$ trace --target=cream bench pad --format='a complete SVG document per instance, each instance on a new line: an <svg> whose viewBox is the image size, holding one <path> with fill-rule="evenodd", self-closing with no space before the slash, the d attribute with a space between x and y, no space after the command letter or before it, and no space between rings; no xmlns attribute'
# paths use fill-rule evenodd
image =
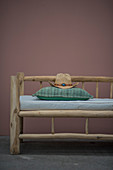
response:
<svg viewBox="0 0 113 170"><path fill-rule="evenodd" d="M83 110L81 109L90 110L113 110L113 99L105 98L95 98L84 101L79 100L75 101L57 101L41 100L36 97L32 97L31 95L22 95L24 96L20 96L20 110L43 110L60 109L66 110L68 109L72 109Z"/></svg>

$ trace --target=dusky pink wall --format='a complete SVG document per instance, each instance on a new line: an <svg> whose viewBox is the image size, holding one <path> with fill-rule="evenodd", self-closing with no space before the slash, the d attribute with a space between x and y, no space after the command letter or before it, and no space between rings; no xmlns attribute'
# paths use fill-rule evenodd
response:
<svg viewBox="0 0 113 170"><path fill-rule="evenodd" d="M1 85L0 92L1 96L0 103L0 135L9 135L9 127L10 107L9 103L10 95L10 76L14 75L18 72L23 72L27 75L55 75L60 72L67 73L71 75L84 75L107 76L113 76L113 0L18 0L0 0L0 11L0 39L1 43L0 48L0 73ZM84 119L65 119L56 119L55 122L56 131L79 132L84 132ZM25 121L24 132L28 133L29 132L46 133L50 131L50 125L51 119L38 119L28 118L23 121ZM89 121L89 132L94 133L113 133L113 119L94 119ZM25 94L33 94L38 88L37 83L25 83ZM109 85L104 84L104 88L98 92L102 96L109 96ZM93 95L96 89L92 88L92 93Z"/></svg>

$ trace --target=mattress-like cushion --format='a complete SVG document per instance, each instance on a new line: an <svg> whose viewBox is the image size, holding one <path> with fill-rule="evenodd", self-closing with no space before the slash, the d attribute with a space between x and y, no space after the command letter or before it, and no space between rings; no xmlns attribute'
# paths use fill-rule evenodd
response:
<svg viewBox="0 0 113 170"><path fill-rule="evenodd" d="M90 110L112 110L113 108L113 99L100 98L100 99L95 98L84 101L79 100L73 101L58 101L41 100L36 97L32 97L31 95L23 95L25 96L20 96L20 110L33 110L48 109L46 110L53 109L76 109L80 110L84 109L88 110L92 109Z"/></svg>

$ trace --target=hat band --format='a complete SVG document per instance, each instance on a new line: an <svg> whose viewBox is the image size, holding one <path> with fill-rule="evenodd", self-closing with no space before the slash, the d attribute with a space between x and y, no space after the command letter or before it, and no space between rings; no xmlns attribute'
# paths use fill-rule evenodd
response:
<svg viewBox="0 0 113 170"><path fill-rule="evenodd" d="M67 84L64 83L60 84L53 84L56 86L72 86L72 84Z"/></svg>

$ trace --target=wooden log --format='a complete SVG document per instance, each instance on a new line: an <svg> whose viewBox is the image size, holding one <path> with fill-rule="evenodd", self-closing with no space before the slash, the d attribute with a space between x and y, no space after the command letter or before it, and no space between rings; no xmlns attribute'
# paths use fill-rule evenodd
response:
<svg viewBox="0 0 113 170"><path fill-rule="evenodd" d="M54 139L61 139L66 138L64 139L70 138L68 139L72 138L75 139L73 138L80 139L89 139L104 140L113 140L113 135L103 134L90 134L74 133L56 133L54 134L20 134L19 137L21 139L49 139L47 138Z"/></svg>
<svg viewBox="0 0 113 170"><path fill-rule="evenodd" d="M87 135L88 133L88 118L86 118L85 131Z"/></svg>
<svg viewBox="0 0 113 170"><path fill-rule="evenodd" d="M18 81L17 76L11 76L11 87L10 102L10 153L13 154L19 154L20 152L20 141L19 137L20 131L20 117L18 116L19 110L19 100L18 85Z"/></svg>
<svg viewBox="0 0 113 170"><path fill-rule="evenodd" d="M85 89L84 86L84 82L82 82L82 89L84 90Z"/></svg>
<svg viewBox="0 0 113 170"><path fill-rule="evenodd" d="M17 76L19 83L19 94L20 96L24 95L24 73L23 72L19 72L18 71Z"/></svg>
<svg viewBox="0 0 113 170"><path fill-rule="evenodd" d="M82 82L113 82L113 77L109 77L97 76L71 76L73 82L74 81L77 82L75 81Z"/></svg>
<svg viewBox="0 0 113 170"><path fill-rule="evenodd" d="M96 82L96 98L98 98L98 82Z"/></svg>
<svg viewBox="0 0 113 170"><path fill-rule="evenodd" d="M113 94L113 83L110 83L110 97L112 100Z"/></svg>
<svg viewBox="0 0 113 170"><path fill-rule="evenodd" d="M88 118L86 118L85 123L85 133L88 134ZM83 91L85 88L84 87L84 83L86 82L82 82L82 87Z"/></svg>
<svg viewBox="0 0 113 170"><path fill-rule="evenodd" d="M54 134L55 133L54 126L54 117L52 117L52 121L51 128L51 133Z"/></svg>
<svg viewBox="0 0 113 170"><path fill-rule="evenodd" d="M17 73L18 85L19 93L19 97L23 95L24 95L24 73L23 72L19 72ZM21 117L20 120L20 133L23 133L23 117ZM20 99L19 101L19 109L20 107ZM20 142L23 142L23 140L20 140Z"/></svg>
<svg viewBox="0 0 113 170"><path fill-rule="evenodd" d="M72 82L113 82L113 77L108 77L94 76L71 76ZM24 79L26 81L55 81L56 77L57 76L25 76Z"/></svg>
<svg viewBox="0 0 113 170"><path fill-rule="evenodd" d="M40 81L40 90L42 87L42 81Z"/></svg>
<svg viewBox="0 0 113 170"><path fill-rule="evenodd" d="M19 114L20 117L74 117L78 118L76 117L81 118L113 118L113 110L39 110L35 111L20 111Z"/></svg>
<svg viewBox="0 0 113 170"><path fill-rule="evenodd" d="M41 82L46 81L55 81L56 76L25 76L24 79L24 81L43 81Z"/></svg>
<svg viewBox="0 0 113 170"><path fill-rule="evenodd" d="M88 118L86 118L85 123L85 133L88 134ZM85 88L84 87L84 83L86 82L82 82L82 87L83 91Z"/></svg>

